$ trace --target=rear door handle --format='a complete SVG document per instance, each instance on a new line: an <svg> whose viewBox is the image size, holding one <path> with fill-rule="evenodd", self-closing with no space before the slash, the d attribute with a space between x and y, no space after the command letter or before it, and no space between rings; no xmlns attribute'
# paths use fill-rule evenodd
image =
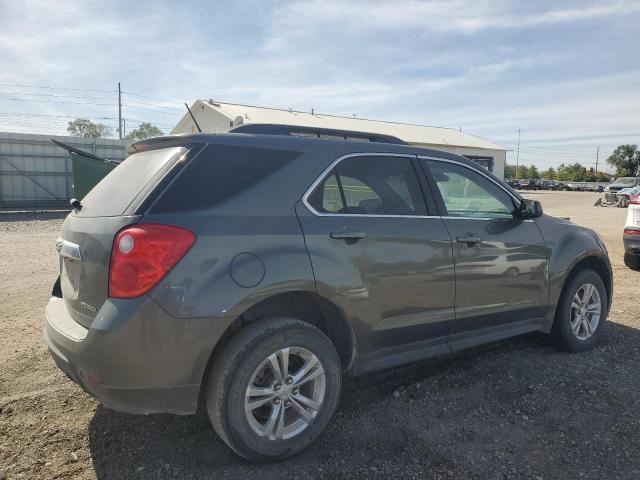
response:
<svg viewBox="0 0 640 480"><path fill-rule="evenodd" d="M331 232L330 237L334 239L351 240L357 240L366 238L366 233L357 231L350 227L346 227L337 231Z"/></svg>
<svg viewBox="0 0 640 480"><path fill-rule="evenodd" d="M482 243L482 242L481 238L473 235L463 235L465 236L460 236L456 237L457 242L462 243L466 243L468 247L469 246L476 245Z"/></svg>

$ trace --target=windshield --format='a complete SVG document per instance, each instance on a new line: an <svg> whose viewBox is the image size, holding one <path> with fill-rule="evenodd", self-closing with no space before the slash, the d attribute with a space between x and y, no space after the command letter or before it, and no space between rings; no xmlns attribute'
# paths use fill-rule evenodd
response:
<svg viewBox="0 0 640 480"><path fill-rule="evenodd" d="M630 186L634 185L636 181L636 177L622 177L615 179L612 183L612 184L619 185L630 185Z"/></svg>

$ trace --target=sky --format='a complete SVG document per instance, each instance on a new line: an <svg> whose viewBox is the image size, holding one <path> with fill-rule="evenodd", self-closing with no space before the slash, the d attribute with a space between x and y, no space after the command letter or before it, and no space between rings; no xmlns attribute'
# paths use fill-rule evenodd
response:
<svg viewBox="0 0 640 480"><path fill-rule="evenodd" d="M611 171L605 161L618 144L640 143L640 0L600 1L418 0L376 1L320 0L299 1L249 0L193 2L149 1L0 0L0 131L64 134L68 120L84 117L117 128L117 83L122 84L123 114L128 130L147 120L168 133L184 113L184 102L193 103L197 98L340 115L456 128L510 147L507 163L515 163L519 129L521 133L519 163L536 165L541 169L577 161L595 168L596 152L600 146L599 170Z"/></svg>

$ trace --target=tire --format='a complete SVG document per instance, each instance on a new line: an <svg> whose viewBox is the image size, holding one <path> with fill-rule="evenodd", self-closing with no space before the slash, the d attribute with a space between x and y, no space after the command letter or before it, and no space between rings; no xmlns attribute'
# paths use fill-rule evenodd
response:
<svg viewBox="0 0 640 480"><path fill-rule="evenodd" d="M571 278L564 290L557 308L551 335L558 347L571 352L582 352L592 349L600 336L609 308L606 289L600 276L594 270L584 269ZM572 306L574 299L580 291L584 297L585 291L582 287L589 284L595 288L600 305L598 321L594 323L592 314L587 315L588 326L584 321L578 327L578 333L571 327L578 324L579 310ZM588 303L593 306L596 298L593 293Z"/></svg>
<svg viewBox="0 0 640 480"><path fill-rule="evenodd" d="M307 323L289 317L278 317L262 320L250 325L231 338L214 361L208 381L206 396L207 411L214 430L227 445L244 458L257 462L273 462L293 456L306 449L322 432L335 412L340 395L342 376L339 357L331 341L317 328ZM318 360L324 375L320 374L312 380L302 384L296 393L296 384L279 383L274 369L268 360L272 354L279 352L276 363L282 371L282 349L288 349L290 380L300 374L305 365L313 364L313 355ZM299 410L301 403L297 401L303 394L317 400L322 397L319 408L304 408L315 416L305 421ZM256 388L268 389L268 396L247 396L250 382ZM254 401L270 400L250 413L245 413L245 402ZM285 414L282 428L278 429L280 417L275 413L284 410ZM273 428L268 428L269 420L275 415L276 419Z"/></svg>
<svg viewBox="0 0 640 480"><path fill-rule="evenodd" d="M629 253L625 253L624 258L624 262L627 267L633 270L640 270L640 256L631 254Z"/></svg>

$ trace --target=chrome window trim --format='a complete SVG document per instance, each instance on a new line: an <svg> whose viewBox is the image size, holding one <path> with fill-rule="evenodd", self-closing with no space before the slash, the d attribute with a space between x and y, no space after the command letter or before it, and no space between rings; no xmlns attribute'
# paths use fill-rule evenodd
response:
<svg viewBox="0 0 640 480"><path fill-rule="evenodd" d="M440 218L440 216L418 215L369 214L333 213L324 213L316 211L308 202L308 198L320 183L322 183L337 164L346 159L356 157L400 157L407 158L411 160L416 159L416 154L386 153L382 152L378 153L360 152L343 155L334 160L318 177L305 192L302 198L302 201L306 208L315 216L328 217L355 217L378 218Z"/></svg>
<svg viewBox="0 0 640 480"><path fill-rule="evenodd" d="M390 157L402 157L412 159L425 159L457 164L479 173L508 194L519 204L520 200L502 186L497 183L490 177L464 164L463 162L422 155L378 152L379 153L367 152L358 152L343 155L334 160L328 167L324 169L303 195L302 202L305 206L313 215L323 217L346 217L387 218L408 218L431 219L442 219L455 220L459 219L474 220L508 220L508 218L486 217L473 217L451 216L429 215L396 215L374 214L325 213L322 213L315 210L308 202L308 198L322 181L323 182L334 167L344 160L355 157L369 157L373 156Z"/></svg>

